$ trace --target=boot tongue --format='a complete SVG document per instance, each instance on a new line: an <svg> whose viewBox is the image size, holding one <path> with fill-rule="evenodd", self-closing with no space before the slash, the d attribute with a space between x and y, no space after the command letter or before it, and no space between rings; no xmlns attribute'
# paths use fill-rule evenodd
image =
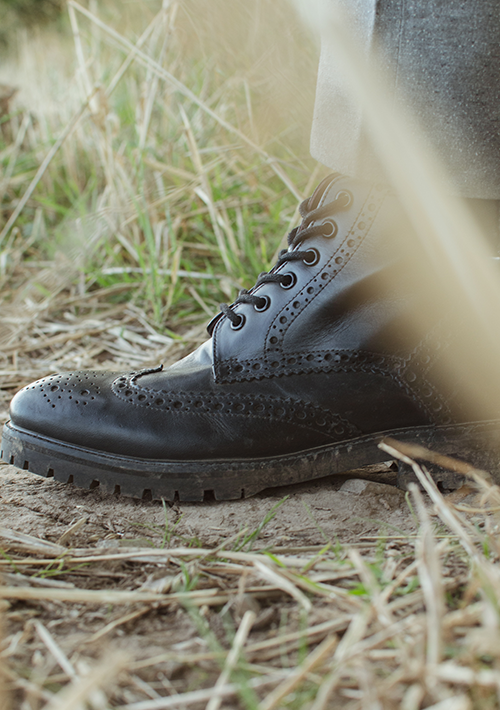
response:
<svg viewBox="0 0 500 710"><path fill-rule="evenodd" d="M340 173L332 173L321 181L312 195L301 203L300 212L303 217L305 213L309 212L317 208L324 197L325 197L331 186L341 175ZM216 324L220 321L223 316L223 313L217 313L207 325L207 331L210 336L212 336ZM333 201L332 199L327 202Z"/></svg>
<svg viewBox="0 0 500 710"><path fill-rule="evenodd" d="M340 173L332 173L321 181L311 196L307 201L307 212L316 209L319 205L323 197L325 196L332 184L334 182L340 177Z"/></svg>

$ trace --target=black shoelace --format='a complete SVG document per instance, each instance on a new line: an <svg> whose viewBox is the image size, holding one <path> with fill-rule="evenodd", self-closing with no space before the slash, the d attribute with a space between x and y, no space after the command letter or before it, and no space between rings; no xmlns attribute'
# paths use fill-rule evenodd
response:
<svg viewBox="0 0 500 710"><path fill-rule="evenodd" d="M301 224L290 231L287 238L288 248L281 251L278 260L271 271L261 273L251 290L242 289L232 305L220 304L220 310L230 321L234 330L242 327L244 323L244 316L233 311L233 306L241 303L250 304L258 311L266 311L270 304L269 297L256 295L252 292L264 283L277 283L284 289L292 288L296 282L296 275L292 272L277 272L278 268L287 262L302 261L309 266L313 266L319 261L320 255L315 248L302 249L297 247L313 237L320 236L330 239L336 236L338 230L336 222L330 217L336 212L349 206L352 200L351 194L344 190L339 191L335 199L320 207L313 207L318 200L318 188L313 195L305 200L300 204L299 211L302 218ZM320 225L313 223L325 219ZM210 325L215 325L215 318Z"/></svg>

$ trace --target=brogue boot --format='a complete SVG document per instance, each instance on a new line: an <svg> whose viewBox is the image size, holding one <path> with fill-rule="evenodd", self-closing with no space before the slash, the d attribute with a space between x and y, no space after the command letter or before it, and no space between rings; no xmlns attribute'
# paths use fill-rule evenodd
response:
<svg viewBox="0 0 500 710"><path fill-rule="evenodd" d="M331 174L301 206L302 223L288 237L289 245L270 272L261 275L252 290L242 292L232 305L221 305L221 312L209 324L210 339L189 356L170 367L128 372L86 371L52 375L23 388L11 402L10 421L4 426L1 455L5 461L43 476L141 497L190 500L241 498L270 487L314 479L387 459L377 446L383 435L439 447L450 453L498 427L498 421L468 422L455 387L442 384L435 342L421 329L408 327L420 298L405 267L406 256L398 250L397 225L405 225L397 199L386 189Z"/></svg>

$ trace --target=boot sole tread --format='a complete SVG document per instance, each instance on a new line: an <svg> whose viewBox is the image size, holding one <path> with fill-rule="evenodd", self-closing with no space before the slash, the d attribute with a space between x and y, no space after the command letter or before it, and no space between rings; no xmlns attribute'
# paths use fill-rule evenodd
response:
<svg viewBox="0 0 500 710"><path fill-rule="evenodd" d="M180 461L140 459L87 449L45 437L16 427L10 422L4 425L0 456L6 463L44 477L90 489L99 487L105 491L150 500L163 498L169 501L231 500L250 497L265 489L311 481L387 460L388 455L376 446L383 438L389 436L404 442L420 444L445 454L463 459L476 467L486 469L495 476L500 460L500 420L451 425L416 427L380 432L317 448L275 457L232 460L223 459ZM448 488L461 486L462 477L442 474ZM399 487L405 487L409 477L401 475L398 480ZM439 478L439 474L433 471L434 479Z"/></svg>

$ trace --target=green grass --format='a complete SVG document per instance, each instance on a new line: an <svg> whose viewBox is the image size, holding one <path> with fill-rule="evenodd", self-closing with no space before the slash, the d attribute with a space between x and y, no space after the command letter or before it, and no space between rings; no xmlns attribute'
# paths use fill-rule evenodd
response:
<svg viewBox="0 0 500 710"><path fill-rule="evenodd" d="M279 508L286 502L289 496L286 496L276 503L265 515L262 520L256 528L250 532L245 533L243 537L234 547L234 551L241 551L250 552L265 526L274 519L277 513Z"/></svg>
<svg viewBox="0 0 500 710"><path fill-rule="evenodd" d="M0 170L11 174L1 193L0 232L12 215L45 158L86 98L88 89L94 91L89 107L57 152L15 222L0 238L0 254L5 265L2 290L8 300L8 288L19 284L19 265L57 260L61 253L71 264L72 280L87 291L125 283L131 286L121 298L131 299L156 329L178 331L186 322L206 320L220 302L233 300L240 288L250 288L261 271L270 269L277 248L292 224L299 196L303 194L314 164L308 156L308 132L314 89L316 50L283 1L262 3L267 14L253 30L253 40L244 34L249 12L244 3L235 3L225 37L214 45L213 24L227 19L228 6L215 0L208 11L205 3L193 0L163 11L159 0L140 3L99 5L99 17L92 19L75 11L77 33L73 42L66 19L58 31L41 37L25 44L19 36L21 90L4 120L10 130L0 133ZM149 32L140 50L156 63L152 70L133 60L111 92L111 85L129 51L97 23L101 22L133 45L145 30ZM203 102L201 108L157 74L165 70ZM286 29L271 48L266 41L274 26ZM44 228L32 239L36 215ZM23 141L17 146L25 121L30 122ZM290 37L294 40L298 56L289 54ZM30 106L30 94L39 99ZM41 49L45 58L38 68Z"/></svg>

